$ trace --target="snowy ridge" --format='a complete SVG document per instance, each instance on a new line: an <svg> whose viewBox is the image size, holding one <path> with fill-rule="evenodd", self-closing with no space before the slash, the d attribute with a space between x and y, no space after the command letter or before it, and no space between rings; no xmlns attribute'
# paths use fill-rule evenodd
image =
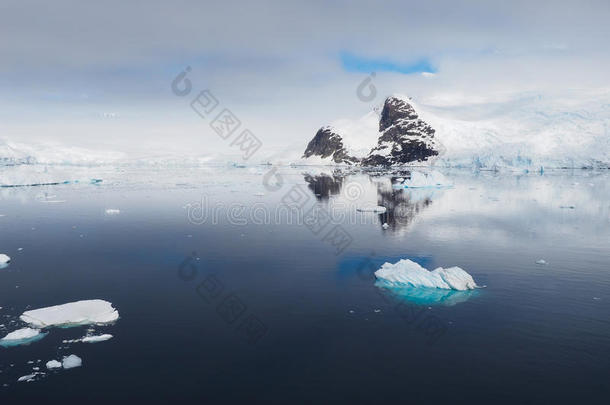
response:
<svg viewBox="0 0 610 405"><path fill-rule="evenodd" d="M574 91L545 95L530 93L510 94L488 99L477 99L456 95L445 95L430 98L421 104L404 95L397 94L390 97L408 103L417 113L423 124L400 117L394 125L410 125L418 129L420 134L427 131L426 123L434 132L434 139L417 136L412 140L422 141L427 149L439 151L438 157L425 161L419 160L407 165L474 168L485 170L508 170L531 171L565 168L610 168L610 90L603 89L592 91ZM372 154L382 158L388 156L400 139L409 139L410 135L403 135L393 141L382 139L384 131L374 127L375 112L370 112L359 120L339 120L330 127L344 140L344 148L360 158L367 147L375 148ZM337 164L331 159L317 159L313 156L304 160L306 164ZM375 147L375 137L381 140Z"/></svg>
<svg viewBox="0 0 610 405"><path fill-rule="evenodd" d="M525 170L537 170L549 168L610 168L610 134L608 130L610 122L610 93L607 89L594 92L577 92L548 96L533 94L510 95L500 100L481 100L474 103L466 103L462 100L442 99L431 99L429 104L419 106L422 117L436 129L439 141L445 146L446 153L435 163L440 166L451 167L469 167L492 170L512 169Z"/></svg>

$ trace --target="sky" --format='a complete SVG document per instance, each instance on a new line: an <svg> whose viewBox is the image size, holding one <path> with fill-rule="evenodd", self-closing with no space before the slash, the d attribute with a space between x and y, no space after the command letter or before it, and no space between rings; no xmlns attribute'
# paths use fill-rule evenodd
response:
<svg viewBox="0 0 610 405"><path fill-rule="evenodd" d="M170 153L197 155L231 152L230 142L220 138L209 126L210 120L197 115L189 105L202 90L210 90L222 108L227 108L262 141L265 153L304 147L319 127L340 117L358 118L391 93L409 94L421 104L458 104L484 102L521 93L549 93L564 90L609 88L610 36L610 3L606 1L311 1L305 2L281 1L107 1L101 2L4 0L0 2L0 139L26 143L57 144L101 150L115 150L138 156ZM172 81L187 68L192 90L181 97L172 92ZM357 94L358 86L368 77L376 88L375 97L363 101Z"/></svg>

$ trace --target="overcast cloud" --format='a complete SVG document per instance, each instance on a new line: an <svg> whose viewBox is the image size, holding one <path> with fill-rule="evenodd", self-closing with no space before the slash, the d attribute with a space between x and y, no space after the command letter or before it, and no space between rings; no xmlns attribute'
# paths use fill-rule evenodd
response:
<svg viewBox="0 0 610 405"><path fill-rule="evenodd" d="M227 147L189 107L188 100L175 97L170 90L171 80L188 65L194 90L208 88L264 141L269 150L305 144L319 126L340 117L356 117L367 112L372 106L357 99L354 91L367 74L348 67L342 61L342 54L395 66L410 66L428 62L436 72L435 76L378 71L374 82L380 97L392 93L410 94L422 102L445 100L460 102L491 99L518 92L557 92L562 90L610 88L607 70L610 52L610 4L606 1L313 1L303 2L279 1L132 1L85 2L81 1L3 1L0 5L0 138L26 142L46 141L143 153L160 150L195 153L223 152Z"/></svg>

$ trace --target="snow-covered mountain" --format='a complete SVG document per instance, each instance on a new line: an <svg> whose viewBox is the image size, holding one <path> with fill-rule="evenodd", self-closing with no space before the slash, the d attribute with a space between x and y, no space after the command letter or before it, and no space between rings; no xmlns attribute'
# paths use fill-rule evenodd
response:
<svg viewBox="0 0 610 405"><path fill-rule="evenodd" d="M547 168L610 168L610 90L574 91L546 95L528 93L508 96L502 99L472 102L450 99L433 99L419 108L422 117L436 129L438 138L447 151L434 164L455 167L472 167L484 169L512 169L537 170Z"/></svg>
<svg viewBox="0 0 610 405"><path fill-rule="evenodd" d="M26 144L15 142L11 142L0 139L0 166L5 165L36 164L56 164L79 165L90 165L112 163L118 162L125 157L124 153L111 151L96 150L48 144Z"/></svg>
<svg viewBox="0 0 610 405"><path fill-rule="evenodd" d="M420 104L405 96L394 95L386 100L380 118L373 111L357 121L342 120L322 129L309 144L303 157L307 164L349 164L355 161L366 166L431 165L446 167L469 167L494 170L498 169L538 170L548 168L610 168L610 90L572 91L554 95L524 94L508 95L498 99L471 99L460 97L437 97ZM326 135L331 142L323 142Z"/></svg>
<svg viewBox="0 0 610 405"><path fill-rule="evenodd" d="M387 166L418 163L419 164L430 161L441 152L442 148L435 138L435 130L420 118L407 97L401 96L390 96L385 101L379 117L373 111L354 123L346 120L336 122L332 125L321 128L309 143L304 153L303 158L324 163L347 164L360 164L366 166Z"/></svg>

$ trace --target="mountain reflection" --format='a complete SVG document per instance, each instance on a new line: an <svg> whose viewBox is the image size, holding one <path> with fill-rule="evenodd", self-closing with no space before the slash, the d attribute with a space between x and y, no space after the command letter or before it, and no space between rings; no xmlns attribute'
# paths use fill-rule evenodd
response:
<svg viewBox="0 0 610 405"><path fill-rule="evenodd" d="M353 175L337 169L332 173L315 174L304 173L304 179L308 187L319 201L327 201L334 196L342 196L349 200L348 209L354 209L367 203L374 204L375 200L377 205L385 207L387 212L378 214L378 224L391 231L396 231L406 229L418 215L422 211L432 204L433 195L438 190L431 190L395 188L391 187L396 178L380 175ZM354 198L354 192L358 193L361 188L363 198ZM402 177L408 177L408 172L402 172ZM364 198L364 194L374 198Z"/></svg>
<svg viewBox="0 0 610 405"><path fill-rule="evenodd" d="M338 173L331 174L333 175L324 174L315 176L307 174L304 175L304 179L307 183L309 188L314 194L318 200L328 200L331 195L338 195L341 191L345 176Z"/></svg>

